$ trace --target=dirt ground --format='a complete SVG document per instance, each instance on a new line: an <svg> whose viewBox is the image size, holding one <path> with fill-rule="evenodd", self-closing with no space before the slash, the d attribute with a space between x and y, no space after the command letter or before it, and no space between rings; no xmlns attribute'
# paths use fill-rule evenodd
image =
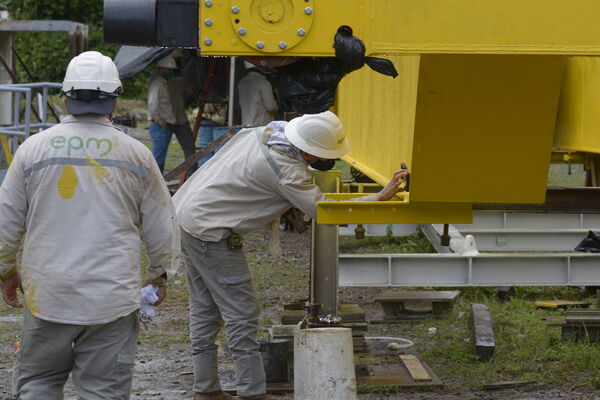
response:
<svg viewBox="0 0 600 400"><path fill-rule="evenodd" d="M180 274L172 281L168 300L158 310L158 315L148 329L142 331L139 341L133 386L132 399L141 400L171 400L191 398L192 370L187 325L187 300L184 275ZM278 322L282 312L281 304L305 297L308 289L309 232L301 234L289 232L281 232L282 255L273 257L268 251L270 233L265 229L246 236L245 249L253 274L257 293L263 305L259 336L266 337L267 327ZM411 391L396 393L363 393L358 395L359 400L390 399L448 400L453 399L600 399L600 394L588 389L577 389L546 386L533 384L522 388L497 391L438 390L432 391ZM10 380L12 361L12 340L17 339L20 323L19 313L0 317L0 326L5 333L0 355L0 399L10 399ZM341 289L340 294L343 301L360 303L372 317L378 317L380 312L373 302L373 296L376 291L372 289ZM370 325L368 336L387 335L398 335L411 339L410 330L403 326ZM220 348L220 375L224 386L230 386L234 381L233 365L227 351ZM70 383L65 387L66 399L76 399ZM293 400L293 394L272 396L276 400ZM223 335L219 335L220 340L223 345Z"/></svg>

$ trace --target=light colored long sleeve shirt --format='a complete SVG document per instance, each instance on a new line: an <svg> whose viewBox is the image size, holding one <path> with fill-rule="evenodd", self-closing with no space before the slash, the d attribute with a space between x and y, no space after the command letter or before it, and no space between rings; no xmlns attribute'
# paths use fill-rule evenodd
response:
<svg viewBox="0 0 600 400"><path fill-rule="evenodd" d="M166 79L156 72L151 77L151 82L148 91L148 106L149 116L151 120L159 124L165 122L172 125L178 125L178 119L172 105L171 91L174 89L169 90L169 85Z"/></svg>
<svg viewBox="0 0 600 400"><path fill-rule="evenodd" d="M249 126L262 126L267 124L273 120L278 107L277 103L274 96L272 87L266 77L260 73L255 71L250 71L245 77L241 79L238 85L239 102L242 114L242 124Z"/></svg>
<svg viewBox="0 0 600 400"><path fill-rule="evenodd" d="M313 219L317 216L317 202L326 199L314 181L307 168L307 163L276 151L264 144L268 135L264 127L241 130L187 181L173 197L178 218L183 229L196 238L212 242L219 241L233 232L243 235L266 224L293 206L298 208ZM359 200L375 200L377 196L373 195Z"/></svg>
<svg viewBox="0 0 600 400"><path fill-rule="evenodd" d="M35 317L54 322L85 325L106 323L139 309L140 293L140 250L143 241L149 258L149 278L153 279L168 271L173 273L179 262L179 232L170 195L150 151L142 144L116 128L103 116L67 116L62 123L29 138L20 146L0 188L0 276L4 276L15 270L17 253L23 238L23 252L20 272L24 288L26 305Z"/></svg>

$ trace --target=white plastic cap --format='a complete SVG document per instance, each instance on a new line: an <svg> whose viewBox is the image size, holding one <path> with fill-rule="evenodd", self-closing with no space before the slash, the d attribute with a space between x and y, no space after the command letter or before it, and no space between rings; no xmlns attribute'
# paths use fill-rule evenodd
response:
<svg viewBox="0 0 600 400"><path fill-rule="evenodd" d="M63 92L67 94L72 91L85 90L98 91L106 95L119 95L122 91L122 84L119 78L119 74L116 66L110 57L105 56L96 51L89 51L80 54L72 59L68 65L63 84Z"/></svg>
<svg viewBox="0 0 600 400"><path fill-rule="evenodd" d="M157 62L156 66L160 68L173 69L174 69L178 68L175 59L170 55L168 55L163 58Z"/></svg>
<svg viewBox="0 0 600 400"><path fill-rule="evenodd" d="M318 114L307 114L292 120L285 126L285 135L292 144L301 150L307 153L317 157L329 159L334 159L344 156L349 150L349 144L343 131L343 127L339 118L333 112L328 111Z"/></svg>

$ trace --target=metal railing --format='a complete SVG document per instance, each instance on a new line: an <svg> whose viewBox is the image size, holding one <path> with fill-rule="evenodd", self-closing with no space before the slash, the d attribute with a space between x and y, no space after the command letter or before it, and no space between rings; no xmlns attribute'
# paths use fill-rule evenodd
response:
<svg viewBox="0 0 600 400"><path fill-rule="evenodd" d="M14 137L22 137L27 138L30 134L32 130L42 130L50 127L55 124L48 122L48 98L50 89L59 89L63 87L60 83L43 82L38 83L10 84L0 85L0 92L9 92L13 93L13 111L12 124L8 126L0 126L0 134L7 135ZM31 122L33 91L40 90L42 95L39 113L38 114L40 122L36 123ZM21 102L23 95L25 99L24 115L21 115Z"/></svg>

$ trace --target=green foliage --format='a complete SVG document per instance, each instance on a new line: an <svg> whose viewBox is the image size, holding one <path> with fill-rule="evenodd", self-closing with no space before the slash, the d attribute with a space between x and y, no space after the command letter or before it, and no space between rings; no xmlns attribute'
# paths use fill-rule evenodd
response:
<svg viewBox="0 0 600 400"><path fill-rule="evenodd" d="M67 20L87 24L89 28L89 50L96 50L112 58L116 55L119 46L103 43L103 1L93 0L3 0L15 20ZM17 74L22 82L42 81L62 82L69 60L68 37L67 33L20 33L16 35L15 46L33 76L30 78L21 64L17 62ZM145 98L149 79L149 73L142 73L124 83L125 89L124 98Z"/></svg>

